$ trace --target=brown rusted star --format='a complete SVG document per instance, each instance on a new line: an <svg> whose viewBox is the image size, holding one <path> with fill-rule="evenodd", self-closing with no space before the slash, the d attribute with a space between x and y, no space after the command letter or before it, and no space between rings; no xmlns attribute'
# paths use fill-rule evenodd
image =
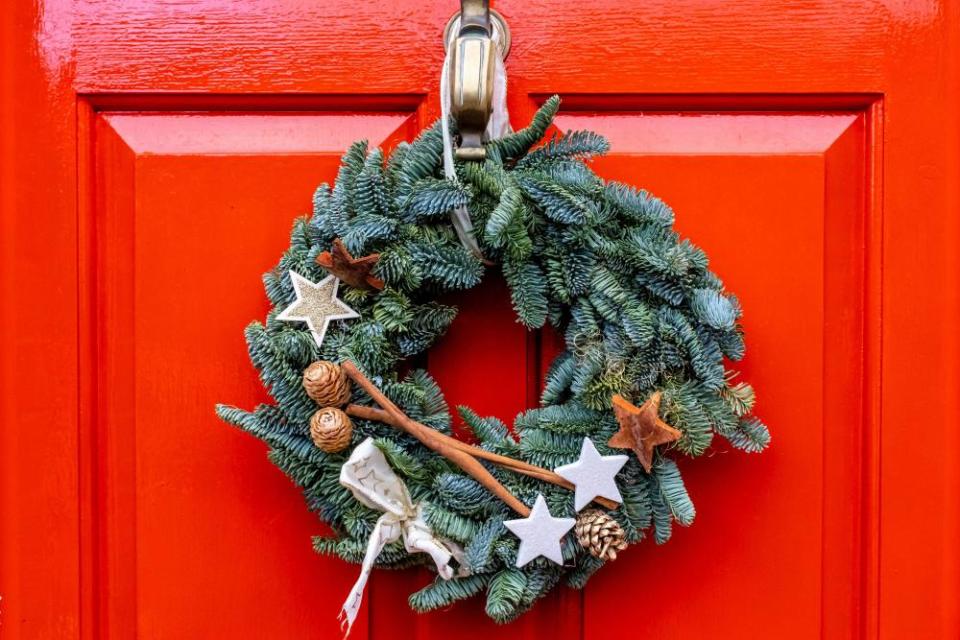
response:
<svg viewBox="0 0 960 640"><path fill-rule="evenodd" d="M614 395L612 401L614 412L621 429L608 440L609 447L624 449L632 449L646 472L650 473L652 468L653 454L656 446L678 440L683 435L680 431L661 420L659 416L659 407L662 393L657 391L642 406L637 407L619 395Z"/></svg>
<svg viewBox="0 0 960 640"><path fill-rule="evenodd" d="M359 258L354 258L346 248L341 239L336 238L330 251L324 251L317 256L316 263L344 282L355 288L383 290L384 285L383 281L371 275L371 271L379 258L379 254L372 254Z"/></svg>

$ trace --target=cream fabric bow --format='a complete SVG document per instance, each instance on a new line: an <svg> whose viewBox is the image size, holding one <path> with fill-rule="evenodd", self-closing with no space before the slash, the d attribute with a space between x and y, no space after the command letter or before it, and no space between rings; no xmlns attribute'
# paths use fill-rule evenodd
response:
<svg viewBox="0 0 960 640"><path fill-rule="evenodd" d="M441 577L446 580L468 574L461 547L454 542L435 536L423 517L422 504L414 505L403 481L398 477L372 439L368 438L357 446L341 469L340 484L349 490L360 503L384 513L376 523L369 540L360 575L343 605L340 618L348 636L359 610L365 586L376 559L385 545L402 538L407 551L411 553L422 552L431 556ZM450 564L451 559L457 560L461 568L456 571Z"/></svg>

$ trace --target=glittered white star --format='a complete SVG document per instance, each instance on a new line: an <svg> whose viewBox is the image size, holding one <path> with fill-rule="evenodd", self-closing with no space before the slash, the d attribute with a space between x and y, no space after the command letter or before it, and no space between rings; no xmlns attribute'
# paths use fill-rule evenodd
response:
<svg viewBox="0 0 960 640"><path fill-rule="evenodd" d="M522 567L539 556L543 556L557 564L563 564L562 552L560 543L563 537L574 525L576 521L572 518L556 518L551 515L542 494L539 494L528 518L504 521L504 525L521 540L516 562L516 567Z"/></svg>
<svg viewBox="0 0 960 640"><path fill-rule="evenodd" d="M323 339L331 321L359 318L360 314L337 298L339 280L332 274L315 284L294 271L289 271L297 298L276 317L280 321L301 321L306 323L317 345L322 346Z"/></svg>
<svg viewBox="0 0 960 640"><path fill-rule="evenodd" d="M575 495L574 505L577 512L588 504L597 497L607 498L622 503L622 498L615 481L615 476L629 459L626 455L619 455L601 456L592 441L588 438L584 438L579 458L576 462L556 468L555 472L575 485Z"/></svg>

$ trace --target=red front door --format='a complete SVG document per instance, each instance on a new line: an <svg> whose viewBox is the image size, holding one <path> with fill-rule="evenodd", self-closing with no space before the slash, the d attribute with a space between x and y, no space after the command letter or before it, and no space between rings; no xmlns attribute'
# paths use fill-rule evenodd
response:
<svg viewBox="0 0 960 640"><path fill-rule="evenodd" d="M436 119L442 31L454 2L130 1L35 0L10 6L2 15L0 339L0 634L7 638L338 638L336 614L359 569L312 553L309 538L324 530L257 441L217 421L211 408L218 400L249 407L266 398L246 355L241 329L268 309L259 279L285 248L291 220L307 212L315 185L334 178L339 154L356 138L389 148ZM913 0L897 3L752 1L735 3L497 2L513 31L508 104L518 126L547 95L563 96L559 129L591 128L609 137L613 152L596 164L601 174L649 189L676 209L679 230L703 248L744 307L748 354L741 369L759 395L758 413L773 431L773 445L760 457L724 449L682 466L699 518L663 547L643 542L596 576L583 593L559 590L508 629L494 627L476 602L420 617L409 612L405 598L428 578L415 572L376 574L355 638L532 637L581 638L956 638L960 633L960 444L958 382L960 143L959 5ZM461 301L462 315L428 361L449 400L508 420L534 400L552 338L527 334L514 320L504 287L493 278Z"/></svg>

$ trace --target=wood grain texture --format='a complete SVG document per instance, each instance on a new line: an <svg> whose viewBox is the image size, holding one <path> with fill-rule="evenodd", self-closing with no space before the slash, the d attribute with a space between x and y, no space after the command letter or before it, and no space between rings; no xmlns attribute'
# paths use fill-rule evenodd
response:
<svg viewBox="0 0 960 640"><path fill-rule="evenodd" d="M241 326L266 310L256 277L280 255L292 216L306 212L314 184L332 178L343 141L363 137L393 145L436 117L440 32L455 3L163 0L26 0L0 11L0 562L0 603L4 638L249 637L339 637L332 619L356 569L312 555L307 540L319 527L256 443L216 423L209 408L217 399L250 405L264 396L246 365ZM773 449L758 459L719 450L683 470L699 510L697 523L660 549L644 543L628 550L581 594L559 591L506 631L490 624L476 603L417 618L403 600L427 575L377 574L354 637L510 637L594 637L643 624L649 636L936 639L960 636L960 339L960 116L960 3L931 0L819 0L495 2L513 29L509 107L519 125L545 94L566 96L559 128L594 126L611 137L613 154L597 166L602 173L648 187L675 206L680 229L708 251L713 265L745 303L749 353L743 369L760 393L760 413L774 430ZM552 337L529 338L513 321L502 285L492 281L461 302L462 315L428 362L451 400L508 420L534 400ZM656 610L625 604L624 585L651 575L685 597ZM921 389L924 442L916 439L917 395L903 389ZM206 293L226 276L237 283L215 301ZM36 302L41 290L56 299L55 314ZM495 391L475 382L503 370ZM463 374L464 353L478 370ZM804 423L794 410L812 405Z"/></svg>

